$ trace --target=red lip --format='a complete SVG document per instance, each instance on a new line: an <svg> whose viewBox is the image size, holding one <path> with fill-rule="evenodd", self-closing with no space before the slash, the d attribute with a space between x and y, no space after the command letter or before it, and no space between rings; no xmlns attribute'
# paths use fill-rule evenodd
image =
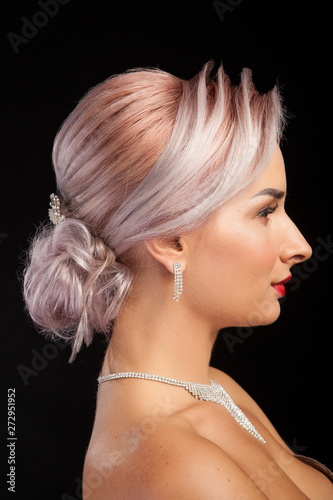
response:
<svg viewBox="0 0 333 500"><path fill-rule="evenodd" d="M292 277L291 273L288 277L281 281L277 283L274 283L271 285L280 295L285 296L285 289L284 284L286 284Z"/></svg>

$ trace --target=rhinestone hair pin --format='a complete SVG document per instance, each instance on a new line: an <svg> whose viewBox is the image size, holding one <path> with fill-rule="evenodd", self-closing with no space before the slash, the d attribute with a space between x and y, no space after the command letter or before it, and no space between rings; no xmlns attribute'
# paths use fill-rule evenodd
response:
<svg viewBox="0 0 333 500"><path fill-rule="evenodd" d="M48 212L49 213L49 217L52 223L55 225L59 224L61 222L67 218L61 212L60 204L60 200L59 198L56 194L52 193L50 196L50 207L51 207Z"/></svg>

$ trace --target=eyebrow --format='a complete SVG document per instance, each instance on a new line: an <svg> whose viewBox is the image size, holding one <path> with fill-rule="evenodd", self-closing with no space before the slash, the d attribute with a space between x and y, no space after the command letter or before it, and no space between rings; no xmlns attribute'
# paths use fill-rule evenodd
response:
<svg viewBox="0 0 333 500"><path fill-rule="evenodd" d="M281 199L285 196L285 192L283 191L272 188L267 188L259 192L255 195L252 197L263 196L271 196L276 199Z"/></svg>

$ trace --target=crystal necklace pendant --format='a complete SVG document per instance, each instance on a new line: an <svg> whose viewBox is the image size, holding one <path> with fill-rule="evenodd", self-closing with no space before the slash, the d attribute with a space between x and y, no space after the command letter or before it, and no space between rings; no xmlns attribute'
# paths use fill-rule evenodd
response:
<svg viewBox="0 0 333 500"><path fill-rule="evenodd" d="M106 381L127 378L136 378L155 381L184 388L196 398L202 401L207 401L214 402L224 407L236 421L239 424L262 443L267 443L255 428L242 411L234 402L232 399L220 384L213 380L210 380L211 384L202 384L190 382L186 382L156 375L134 372L123 372L106 375L98 378L98 384Z"/></svg>

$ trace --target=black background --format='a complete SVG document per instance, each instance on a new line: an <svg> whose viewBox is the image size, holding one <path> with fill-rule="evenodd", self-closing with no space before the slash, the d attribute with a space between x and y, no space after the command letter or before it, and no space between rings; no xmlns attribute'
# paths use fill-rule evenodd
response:
<svg viewBox="0 0 333 500"><path fill-rule="evenodd" d="M17 274L22 267L21 258L29 237L40 222L46 219L50 193L56 189L51 163L52 142L59 126L87 90L110 75L137 66L157 66L183 78L191 78L210 59L221 62L234 83L238 82L240 71L245 65L253 70L253 79L260 92L267 91L278 81L291 116L282 146L288 177L287 210L315 250L320 249L305 268L301 266L302 277L293 280L283 304L280 319L272 326L255 328L254 332L229 330L232 346L221 333L213 355L213 364L233 376L254 398L265 411L284 439L295 451L315 458L332 468L331 344L332 274L333 249L321 243L331 241L331 178L330 95L329 2L229 0L230 10L219 16L212 1L95 1L63 0L56 13L40 15L42 2L27 0L6 2L6 16L2 21L2 133L0 258L1 274L1 366L5 371L1 379L1 417L7 418L7 388L16 389L16 494L6 491L8 447L6 431L1 438L1 450L5 460L0 479L6 498L27 499L80 499L80 476L93 422L97 378L105 346L97 337L92 346L82 351L73 365L68 365L69 349L53 345L36 331L24 313ZM40 25L25 32L31 37L14 48L7 34L21 35L27 20Z"/></svg>

